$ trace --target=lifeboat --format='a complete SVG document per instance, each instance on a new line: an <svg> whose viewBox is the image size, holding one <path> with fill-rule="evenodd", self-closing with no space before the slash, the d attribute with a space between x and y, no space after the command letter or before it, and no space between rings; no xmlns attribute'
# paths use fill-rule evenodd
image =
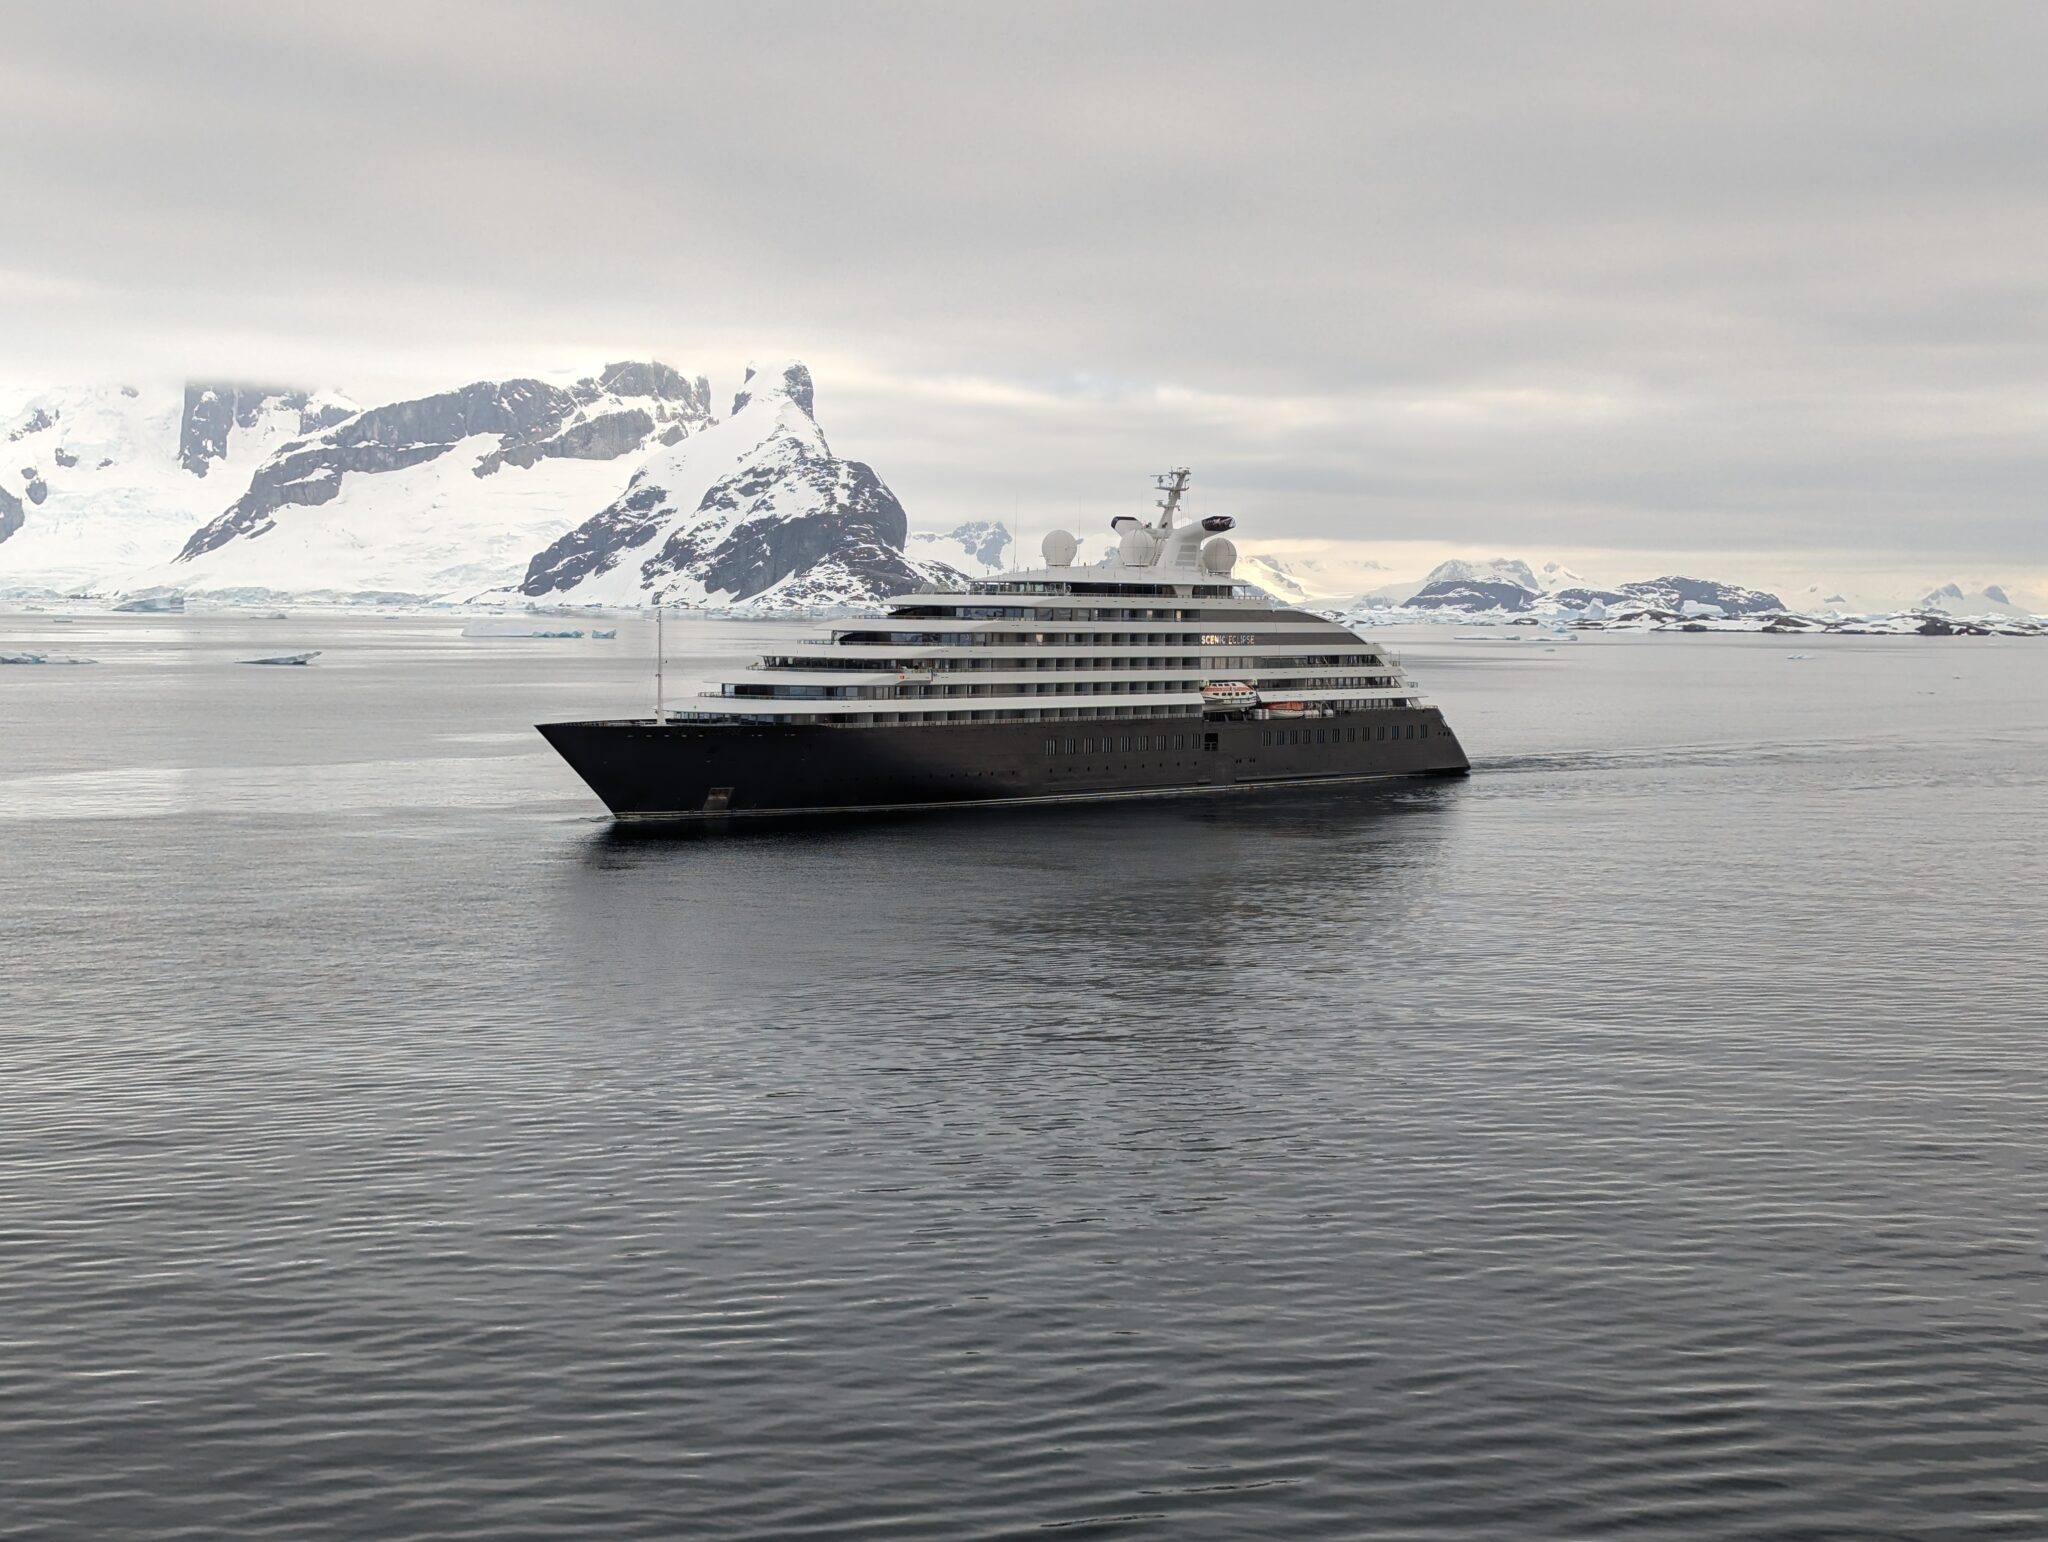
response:
<svg viewBox="0 0 2048 1542"><path fill-rule="evenodd" d="M1307 715L1308 708L1306 703L1299 701L1286 701L1267 703L1267 714L1271 717L1301 717Z"/></svg>
<svg viewBox="0 0 2048 1542"><path fill-rule="evenodd" d="M1256 706L1259 700L1257 691L1249 683L1233 681L1204 682L1200 689L1205 708L1228 710L1245 710Z"/></svg>

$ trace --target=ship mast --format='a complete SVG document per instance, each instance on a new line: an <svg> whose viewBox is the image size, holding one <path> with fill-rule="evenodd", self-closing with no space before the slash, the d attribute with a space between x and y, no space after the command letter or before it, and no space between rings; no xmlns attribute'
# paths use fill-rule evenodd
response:
<svg viewBox="0 0 2048 1542"><path fill-rule="evenodd" d="M664 652L663 639L663 608L658 600L655 609L656 634L655 685L655 720L658 725L665 722L663 665Z"/></svg>
<svg viewBox="0 0 2048 1542"><path fill-rule="evenodd" d="M1170 531L1174 526L1174 515L1188 487L1190 472L1188 467L1175 467L1167 473L1155 477L1155 486L1165 495L1156 505L1163 511L1159 528Z"/></svg>

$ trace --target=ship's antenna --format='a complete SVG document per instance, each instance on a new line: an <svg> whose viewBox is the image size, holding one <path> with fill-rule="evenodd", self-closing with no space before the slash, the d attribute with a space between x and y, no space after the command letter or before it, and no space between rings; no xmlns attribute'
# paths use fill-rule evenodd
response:
<svg viewBox="0 0 2048 1542"><path fill-rule="evenodd" d="M1173 528L1174 515L1188 487L1190 472L1188 467L1175 467L1165 474L1155 477L1155 486L1165 495L1156 505L1162 510L1161 528L1169 530Z"/></svg>
<svg viewBox="0 0 2048 1542"><path fill-rule="evenodd" d="M664 659L663 608L658 599L655 608L656 633L655 688L655 718L657 725L665 722L663 663Z"/></svg>

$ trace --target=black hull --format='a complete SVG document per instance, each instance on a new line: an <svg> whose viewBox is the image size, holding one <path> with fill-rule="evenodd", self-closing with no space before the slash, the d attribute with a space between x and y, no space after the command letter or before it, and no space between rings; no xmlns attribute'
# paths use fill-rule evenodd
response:
<svg viewBox="0 0 2048 1542"><path fill-rule="evenodd" d="M542 724L538 730L621 819L713 819L1185 795L1465 773L1470 763L1437 708L1350 712L1327 718L1249 720L1192 718L869 726L837 726L609 721Z"/></svg>

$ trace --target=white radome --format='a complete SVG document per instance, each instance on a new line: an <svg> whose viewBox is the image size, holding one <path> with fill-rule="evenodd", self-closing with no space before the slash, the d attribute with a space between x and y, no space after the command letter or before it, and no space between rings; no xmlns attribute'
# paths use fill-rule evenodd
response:
<svg viewBox="0 0 2048 1542"><path fill-rule="evenodd" d="M1119 542L1119 558L1123 565L1134 567L1149 566L1158 554L1160 543L1159 539L1150 529L1134 524L1124 530Z"/></svg>
<svg viewBox="0 0 2048 1542"><path fill-rule="evenodd" d="M1230 574L1237 560L1237 550L1233 542L1226 537L1219 536L1204 543L1200 550L1200 563L1205 572L1220 576Z"/></svg>
<svg viewBox="0 0 2048 1542"><path fill-rule="evenodd" d="M1071 565L1078 551L1078 542L1076 536L1066 530L1054 529L1043 538L1041 550L1048 567L1066 567Z"/></svg>

